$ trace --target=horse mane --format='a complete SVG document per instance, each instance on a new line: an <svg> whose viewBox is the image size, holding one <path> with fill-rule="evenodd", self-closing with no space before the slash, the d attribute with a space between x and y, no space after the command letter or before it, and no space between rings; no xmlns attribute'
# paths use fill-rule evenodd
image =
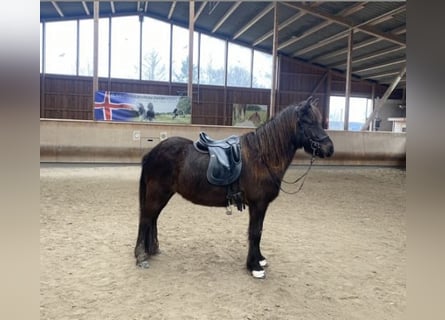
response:
<svg viewBox="0 0 445 320"><path fill-rule="evenodd" d="M260 126L252 133L245 135L244 143L257 150L262 160L267 162L269 166L283 169L287 168L293 157L297 148L301 146L301 140L299 136L299 119L301 114L300 110L308 103L310 104L305 113L311 121L320 121L321 115L318 109L313 107L308 101L304 101L298 104L294 104L287 107Z"/></svg>
<svg viewBox="0 0 445 320"><path fill-rule="evenodd" d="M286 166L295 153L296 145L295 137L298 124L298 115L295 109L295 106L288 106L275 116L271 118L255 130L255 131L245 135L245 143L250 146L250 150L257 150L259 156L262 160L267 162L269 166L278 167Z"/></svg>

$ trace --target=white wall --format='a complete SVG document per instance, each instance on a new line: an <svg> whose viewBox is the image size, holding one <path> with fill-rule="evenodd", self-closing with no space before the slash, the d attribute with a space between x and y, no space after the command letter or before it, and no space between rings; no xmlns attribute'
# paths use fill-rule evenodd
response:
<svg viewBox="0 0 445 320"><path fill-rule="evenodd" d="M250 128L244 128L224 126L181 125L133 123L100 122L77 120L64 120L40 119L40 162L77 162L108 163L139 163L143 154L158 143L163 137L180 136L195 140L200 131L204 131L216 139L221 139L233 134L239 135L254 130ZM406 133L378 132L359 132L327 131L334 143L334 157L327 159L317 159L315 164L326 165L356 165L405 166L406 152ZM307 164L310 156L299 150L296 155L294 163L299 164Z"/></svg>

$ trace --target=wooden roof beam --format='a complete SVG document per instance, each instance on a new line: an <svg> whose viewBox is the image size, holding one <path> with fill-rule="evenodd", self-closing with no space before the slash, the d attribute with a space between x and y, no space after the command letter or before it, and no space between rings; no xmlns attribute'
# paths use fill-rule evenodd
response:
<svg viewBox="0 0 445 320"><path fill-rule="evenodd" d="M317 25L310 29L306 30L302 35L295 37L293 37L280 45L277 50L281 50L286 47L322 29L334 23L333 21L327 20ZM343 18L347 16L364 8L364 4L362 3L357 3L339 12L336 16ZM299 11L302 12L304 11Z"/></svg>
<svg viewBox="0 0 445 320"><path fill-rule="evenodd" d="M348 28L345 32L347 36L349 28L353 28L355 32L356 30L361 31L371 35L394 43L403 47L407 47L404 41L395 35L391 34L384 33L378 30L365 25L372 23L372 21L380 16L374 18L366 21L357 25L354 25L345 19L333 15L318 11L312 8L296 3L288 3L284 2L282 3L290 7L305 11L309 14L316 16L323 19L328 20ZM386 15L392 12L396 12L406 6L404 5L400 7L383 14Z"/></svg>
<svg viewBox="0 0 445 320"><path fill-rule="evenodd" d="M383 95L381 99L380 99L372 112L366 120L361 129L361 131L363 131L368 130L369 126L374 119L375 117L386 102L392 92L396 87L405 74L406 72L406 65L405 65L397 76L387 89L386 91Z"/></svg>
<svg viewBox="0 0 445 320"><path fill-rule="evenodd" d="M406 63L406 59L401 59L389 62L388 62L381 64L356 70L353 70L354 73L360 73L367 72L373 70L382 68L398 64L402 63Z"/></svg>
<svg viewBox="0 0 445 320"><path fill-rule="evenodd" d="M365 8L365 7L368 2L359 2L341 11L338 15L344 17L348 16L361 10Z"/></svg>
<svg viewBox="0 0 445 320"><path fill-rule="evenodd" d="M298 36L294 36L289 39L278 46L278 50L281 50L290 45L324 28L332 23L333 22L327 21L325 21L307 30L302 34Z"/></svg>
<svg viewBox="0 0 445 320"><path fill-rule="evenodd" d="M406 27L404 24L403 26L396 28L391 31L392 34L398 35L402 34L406 34Z"/></svg>
<svg viewBox="0 0 445 320"><path fill-rule="evenodd" d="M283 23L279 24L278 29L279 31L283 29L289 25L296 21L306 14L305 12L299 11L298 13L292 16L285 21ZM254 41L253 46L256 46L272 36L273 35L273 31L269 31L262 36L258 38Z"/></svg>
<svg viewBox="0 0 445 320"><path fill-rule="evenodd" d="M211 32L213 33L217 31L224 23L235 11L241 4L243 2L239 1L237 2L235 2L230 8L217 23Z"/></svg>
<svg viewBox="0 0 445 320"><path fill-rule="evenodd" d="M196 13L194 19L195 24L197 20L201 14L204 10L208 2L209 1L204 1L201 5L197 12Z"/></svg>
<svg viewBox="0 0 445 320"><path fill-rule="evenodd" d="M393 72L380 73L372 75L367 75L366 78L370 79L383 78L392 76L397 74L400 72L395 71Z"/></svg>
<svg viewBox="0 0 445 320"><path fill-rule="evenodd" d="M51 1L51 3L59 15L60 17L64 17L64 15L62 11L56 2L57 1Z"/></svg>
<svg viewBox="0 0 445 320"><path fill-rule="evenodd" d="M347 36L347 33L341 33L329 38L323 40L315 45L306 48L298 51L293 55L296 56L302 54L301 52L306 53L307 50L311 51L322 46L327 45L327 44L341 39ZM327 53L323 55L318 56L311 60L312 61L322 59L326 59L331 58L338 55L344 54L347 52L347 48L343 48L338 50ZM370 45L374 44L382 40L378 38L370 38L372 39L365 40L361 42L354 44L354 49L358 49ZM406 32L406 27L400 27L392 30L391 33L394 34L398 34ZM401 46L401 49L406 48Z"/></svg>
<svg viewBox="0 0 445 320"><path fill-rule="evenodd" d="M382 56L395 52L402 50L403 48L399 47L395 47L395 48L379 50L371 53L359 56L360 57L353 58L352 63L352 64L356 64L357 63L362 62ZM330 65L327 65L327 67L332 68L338 68L346 64L346 61L342 61L342 62Z"/></svg>
<svg viewBox="0 0 445 320"><path fill-rule="evenodd" d="M271 3L263 10L256 16L237 33L233 36L233 40L237 39L239 37L249 29L255 24L268 13L274 8L274 3Z"/></svg>
<svg viewBox="0 0 445 320"><path fill-rule="evenodd" d="M87 6L85 1L82 1L82 5L84 10L86 14L87 15L89 16L90 14L90 10L89 12L88 6Z"/></svg>
<svg viewBox="0 0 445 320"><path fill-rule="evenodd" d="M170 8L168 15L168 19L170 20L174 12L177 2L175 1L173 1Z"/></svg>

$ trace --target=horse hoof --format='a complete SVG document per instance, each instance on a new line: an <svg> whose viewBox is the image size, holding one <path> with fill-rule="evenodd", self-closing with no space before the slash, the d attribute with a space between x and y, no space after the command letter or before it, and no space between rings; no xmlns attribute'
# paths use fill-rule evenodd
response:
<svg viewBox="0 0 445 320"><path fill-rule="evenodd" d="M149 264L148 261L144 260L145 261L141 261L137 263L137 266L141 268L145 269L149 268Z"/></svg>
<svg viewBox="0 0 445 320"><path fill-rule="evenodd" d="M260 266L263 267L267 267L268 265L268 263L266 259L259 261Z"/></svg>
<svg viewBox="0 0 445 320"><path fill-rule="evenodd" d="M265 272L264 270L260 270L256 271L257 270L252 270L251 272L253 277L257 279L261 279L265 278Z"/></svg>

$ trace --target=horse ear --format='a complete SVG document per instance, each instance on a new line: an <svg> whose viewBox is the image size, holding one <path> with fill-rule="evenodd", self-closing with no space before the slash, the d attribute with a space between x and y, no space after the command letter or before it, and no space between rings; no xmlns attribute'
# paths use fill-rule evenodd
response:
<svg viewBox="0 0 445 320"><path fill-rule="evenodd" d="M295 107L295 111L296 110L299 117L301 117L305 115L311 107L311 103L312 97L310 97L300 103Z"/></svg>
<svg viewBox="0 0 445 320"><path fill-rule="evenodd" d="M312 98L314 97L310 96L302 103L302 107L301 109L302 111L306 111L310 108L312 104L314 99Z"/></svg>
<svg viewBox="0 0 445 320"><path fill-rule="evenodd" d="M312 99L311 103L312 107L316 107L318 105L319 99L320 98L314 98L316 99Z"/></svg>

